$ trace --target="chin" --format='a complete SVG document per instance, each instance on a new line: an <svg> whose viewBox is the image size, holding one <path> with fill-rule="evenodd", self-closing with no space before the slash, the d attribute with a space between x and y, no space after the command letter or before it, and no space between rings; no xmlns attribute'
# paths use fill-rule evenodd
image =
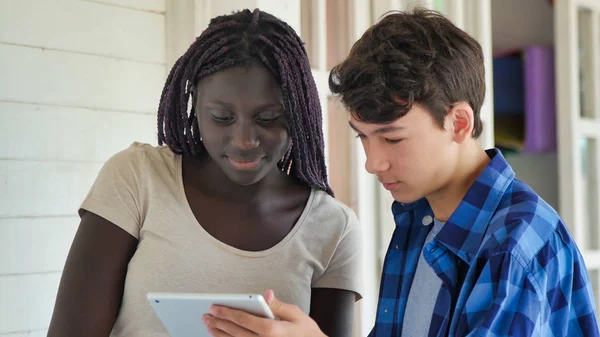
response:
<svg viewBox="0 0 600 337"><path fill-rule="evenodd" d="M250 171L238 170L230 168L227 170L225 170L226 175L230 180L236 184L244 186L249 186L258 183L266 178L268 171L266 172L263 170Z"/></svg>
<svg viewBox="0 0 600 337"><path fill-rule="evenodd" d="M263 168L258 168L254 170L240 170L233 167L227 161L224 165L219 165L221 169L227 178L232 182L239 185L246 186L255 184L264 178L266 174L265 173Z"/></svg>
<svg viewBox="0 0 600 337"><path fill-rule="evenodd" d="M234 175L228 175L229 179L236 184L244 186L248 186L256 184L258 182L264 178L261 176L249 176L233 174Z"/></svg>
<svg viewBox="0 0 600 337"><path fill-rule="evenodd" d="M400 202L398 203L409 204L415 202L423 198L423 196L418 196L413 194L407 193L403 193L399 191L391 191L391 193L395 201Z"/></svg>

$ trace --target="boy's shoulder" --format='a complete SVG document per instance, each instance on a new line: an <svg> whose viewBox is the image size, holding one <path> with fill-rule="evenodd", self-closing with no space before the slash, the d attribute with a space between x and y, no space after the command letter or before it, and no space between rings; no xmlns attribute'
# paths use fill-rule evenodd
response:
<svg viewBox="0 0 600 337"><path fill-rule="evenodd" d="M514 257L519 259L524 266L529 265L538 255L540 251L551 248L555 251L560 250L561 246L575 247L573 241L565 225L556 210L551 206L526 184L515 178L510 184L501 199L495 212L491 219L480 249L480 254L489 255L504 253L508 253Z"/></svg>

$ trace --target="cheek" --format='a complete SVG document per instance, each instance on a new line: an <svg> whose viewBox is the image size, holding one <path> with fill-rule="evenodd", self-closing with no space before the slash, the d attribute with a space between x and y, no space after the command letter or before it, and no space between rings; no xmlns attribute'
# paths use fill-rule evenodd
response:
<svg viewBox="0 0 600 337"><path fill-rule="evenodd" d="M268 150L275 157L283 157L287 151L291 142L291 138L288 134L287 129L281 128L283 129L276 129L266 130L261 136L261 141Z"/></svg>
<svg viewBox="0 0 600 337"><path fill-rule="evenodd" d="M201 116L197 118L198 122L198 126L200 133L200 134L204 141L204 139L212 139L214 136L214 125L212 125L212 120L208 120L206 119Z"/></svg>
<svg viewBox="0 0 600 337"><path fill-rule="evenodd" d="M436 179L435 175L436 161L438 160L435 153L429 150L427 146L424 147L422 143L416 142L407 143L397 146L392 157L394 159L391 162L395 176L406 183L420 185Z"/></svg>
<svg viewBox="0 0 600 337"><path fill-rule="evenodd" d="M207 152L211 157L215 158L223 154L227 147L229 142L227 128L220 127L213 124L211 120L207 121L199 121L204 124L199 124L200 135L202 140L202 144Z"/></svg>
<svg viewBox="0 0 600 337"><path fill-rule="evenodd" d="M444 184L450 179L456 163L456 158L451 148L441 147L432 150L425 159L427 161L427 165L423 169L424 175L428 180L428 184L435 186L439 186L440 184Z"/></svg>
<svg viewBox="0 0 600 337"><path fill-rule="evenodd" d="M226 129L211 125L206 125L202 126L199 126L200 134L202 138L202 142L207 146L212 146L226 142L227 138L227 134Z"/></svg>
<svg viewBox="0 0 600 337"><path fill-rule="evenodd" d="M388 154L388 158L392 158L391 160L394 166L406 170L410 170L418 164L420 160L420 149L417 143L416 148L413 142L407 141L402 141L404 142L395 145L391 148Z"/></svg>

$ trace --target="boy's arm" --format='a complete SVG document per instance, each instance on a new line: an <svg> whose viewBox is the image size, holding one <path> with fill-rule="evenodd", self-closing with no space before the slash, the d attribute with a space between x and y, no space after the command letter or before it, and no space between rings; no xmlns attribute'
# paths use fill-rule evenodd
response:
<svg viewBox="0 0 600 337"><path fill-rule="evenodd" d="M537 255L534 262L526 267L516 258L508 253L501 253L492 256L485 265L465 307L465 311L457 328L457 336L572 336L593 337L600 336L589 279L585 267L577 250L565 244L553 248L548 243Z"/></svg>

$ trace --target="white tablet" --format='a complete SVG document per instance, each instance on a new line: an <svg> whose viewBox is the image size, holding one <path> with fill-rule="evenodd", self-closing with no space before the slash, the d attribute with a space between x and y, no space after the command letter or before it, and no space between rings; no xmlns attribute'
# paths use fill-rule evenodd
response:
<svg viewBox="0 0 600 337"><path fill-rule="evenodd" d="M171 337L211 337L202 321L203 315L209 313L210 306L217 305L242 310L257 316L274 319L274 316L262 295L252 294L204 294L182 293L151 293L147 293L147 299L162 322Z"/></svg>

